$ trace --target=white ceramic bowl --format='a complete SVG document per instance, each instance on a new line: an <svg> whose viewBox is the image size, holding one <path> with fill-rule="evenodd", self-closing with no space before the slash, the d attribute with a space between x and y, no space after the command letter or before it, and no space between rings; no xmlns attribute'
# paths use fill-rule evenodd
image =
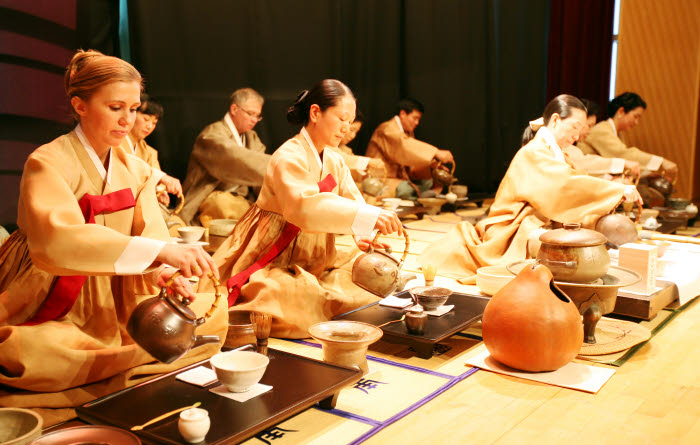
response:
<svg viewBox="0 0 700 445"><path fill-rule="evenodd" d="M488 266L477 269L476 283L480 290L484 293L491 296L495 294L504 286L514 278L516 278L514 274L507 270L506 266L500 265Z"/></svg>
<svg viewBox="0 0 700 445"><path fill-rule="evenodd" d="M269 363L269 358L262 354L250 351L229 351L216 354L209 360L214 369L219 380L230 392L244 392L254 385L258 383L263 376Z"/></svg>
<svg viewBox="0 0 700 445"><path fill-rule="evenodd" d="M187 226L185 227L181 227L177 229L181 239L186 243L195 243L201 238L204 233L205 229L204 227L194 226Z"/></svg>
<svg viewBox="0 0 700 445"><path fill-rule="evenodd" d="M7 445L26 445L41 435L43 422L42 418L32 410L19 408L0 408L0 444Z"/></svg>

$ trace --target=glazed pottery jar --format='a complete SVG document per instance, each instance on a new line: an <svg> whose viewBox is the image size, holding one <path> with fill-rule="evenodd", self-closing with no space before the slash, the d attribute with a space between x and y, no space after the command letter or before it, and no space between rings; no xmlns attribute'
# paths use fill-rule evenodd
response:
<svg viewBox="0 0 700 445"><path fill-rule="evenodd" d="M485 309L482 321L482 334L485 345L494 359L512 368L533 372L553 371L569 363L580 351L583 340L583 326L581 316L578 309L571 299L554 284L552 274L547 267L536 263L522 269L517 276L492 297Z"/></svg>
<svg viewBox="0 0 700 445"><path fill-rule="evenodd" d="M540 236L541 245L537 256L537 260L551 270L555 280L562 281L586 283L594 281L606 274L610 265L610 259L605 244L607 240L605 236L598 232L581 228L579 223L573 224L564 224L564 228L548 231Z"/></svg>
<svg viewBox="0 0 700 445"><path fill-rule="evenodd" d="M178 423L178 429L184 440L190 443L198 443L203 441L210 428L210 419L206 410L201 408L190 408L180 413L180 417Z"/></svg>

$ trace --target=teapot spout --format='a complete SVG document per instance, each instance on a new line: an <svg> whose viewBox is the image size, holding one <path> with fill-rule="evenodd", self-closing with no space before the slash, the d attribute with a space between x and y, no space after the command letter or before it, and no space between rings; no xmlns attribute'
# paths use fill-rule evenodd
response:
<svg viewBox="0 0 700 445"><path fill-rule="evenodd" d="M192 348L195 348L206 344L213 343L218 343L221 341L219 336L213 335L199 335L195 337L194 345L193 343Z"/></svg>

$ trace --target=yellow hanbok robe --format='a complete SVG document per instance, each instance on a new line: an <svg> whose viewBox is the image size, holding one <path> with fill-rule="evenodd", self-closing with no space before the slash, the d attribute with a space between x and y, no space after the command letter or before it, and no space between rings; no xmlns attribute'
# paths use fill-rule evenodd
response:
<svg viewBox="0 0 700 445"><path fill-rule="evenodd" d="M629 147L622 141L618 135L612 120L608 119L600 122L593 127L584 141L580 141L577 146L585 154L594 154L609 158L621 158L638 162L641 167L653 171L658 170L663 160L662 157L645 152L635 147Z"/></svg>
<svg viewBox="0 0 700 445"><path fill-rule="evenodd" d="M352 260L360 252L356 247L343 251L336 251L335 234L369 235L376 221L379 209L365 203L340 155L326 148L323 153L322 165L315 150L301 133L284 143L272 156L258 200L241 219L230 236L214 255L223 282L230 277L243 271L260 259L275 243L288 221L301 229L287 247L268 265L251 276L231 310L249 310L269 313L273 316L272 335L276 337L295 338L308 338L308 328L315 323L329 320L334 316L378 300L378 298L355 285L351 279ZM332 175L338 185L330 192L319 192L318 182L328 175ZM210 284L203 279L199 290L210 291Z"/></svg>
<svg viewBox="0 0 700 445"><path fill-rule="evenodd" d="M594 225L598 218L612 211L623 197L624 185L590 176L575 170L561 158L557 159L554 154L558 149L551 133L546 137L547 128L541 128L533 140L517 152L500 184L494 201L489 210L489 215L474 226L467 222L460 222L442 238L427 248L419 258L419 263L424 267L429 264L437 266L440 275L462 278L474 275L479 267L509 263L527 258L527 241L531 232L553 221L564 223L581 222L587 227Z"/></svg>
<svg viewBox="0 0 700 445"><path fill-rule="evenodd" d="M598 176L613 175L618 175L624 173L625 161L623 158L608 158L593 154L584 154L581 149L574 145L562 149L562 151L567 157L570 162L575 169L583 171L590 175Z"/></svg>
<svg viewBox="0 0 700 445"><path fill-rule="evenodd" d="M73 407L122 388L211 356L221 345L213 344L194 349L181 359L169 365L159 364L132 340L126 330L126 323L135 305L158 293L153 272L143 275L169 237L155 197L155 186L161 176L141 160L117 147L111 150L109 165L103 177L95 162L77 135L79 128L35 150L26 161L21 182L18 209L18 230L0 248L0 406L52 408L54 412L42 410L47 425L74 416ZM53 286L57 275L88 275L71 309L64 317L32 326L20 326L38 310ZM94 225L86 223L77 201L86 194L102 195L127 188L132 190L136 203L135 207L96 215ZM226 310L219 310L197 331L226 337L227 325ZM193 310L201 316L211 306L213 295L198 295Z"/></svg>
<svg viewBox="0 0 700 445"><path fill-rule="evenodd" d="M398 116L395 117L379 125L372 135L365 156L381 159L385 163L388 178L406 179L404 171L405 166L409 169L410 178L415 180L431 178L431 162L439 149L435 146L418 140L411 134L406 133L401 126Z"/></svg>
<svg viewBox="0 0 700 445"><path fill-rule="evenodd" d="M245 141L243 145L238 142L240 138L234 132L235 128L227 113L225 118L206 127L197 137L190 157L186 176L183 186L185 204L179 216L186 222L191 223L199 211L210 218L238 218L234 215L240 211L239 206L243 205L241 214L250 206L245 199L249 194L249 187L261 187L270 156L264 153L266 148L254 130L241 135ZM206 202L205 208L199 208ZM235 195L239 199L232 199Z"/></svg>

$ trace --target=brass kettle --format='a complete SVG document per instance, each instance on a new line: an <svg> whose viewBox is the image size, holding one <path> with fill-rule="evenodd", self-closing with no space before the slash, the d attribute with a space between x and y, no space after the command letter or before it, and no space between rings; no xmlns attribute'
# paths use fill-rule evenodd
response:
<svg viewBox="0 0 700 445"><path fill-rule="evenodd" d="M352 274L352 281L360 287L382 298L388 296L396 290L399 284L401 267L408 254L410 242L407 232L404 230L405 244L404 254L399 262L394 257L390 255L391 249L387 248L385 252L375 251L374 246L379 237L380 233L377 233L369 248L369 251L356 259L353 265Z"/></svg>
<svg viewBox="0 0 700 445"><path fill-rule="evenodd" d="M211 273L209 276L215 284L215 300L209 310L203 317L197 318L195 314L188 306L191 302L188 298L180 298L175 293L168 295L167 291L176 277L180 275L179 271L172 276L161 290L159 295L143 301L134 309L127 323L127 331L134 341L156 359L164 363L171 363L181 357L191 349L205 344L221 342L219 336L211 335L194 335L195 328L204 323L211 317L217 307L221 297L218 280Z"/></svg>

